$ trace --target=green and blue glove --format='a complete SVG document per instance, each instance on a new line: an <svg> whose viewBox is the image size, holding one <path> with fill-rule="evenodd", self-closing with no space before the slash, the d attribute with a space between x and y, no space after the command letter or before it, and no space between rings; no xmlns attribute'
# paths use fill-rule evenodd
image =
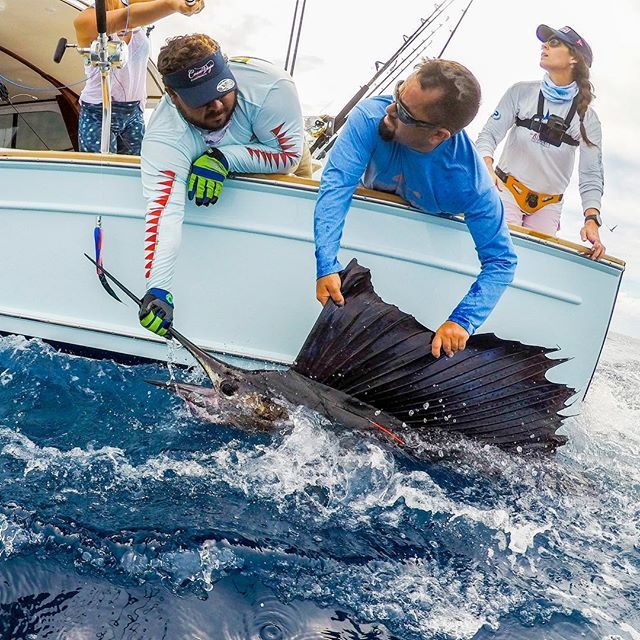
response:
<svg viewBox="0 0 640 640"><path fill-rule="evenodd" d="M173 320L173 315L174 307L172 294L165 290L157 288L151 288L142 299L139 314L140 324L150 331L160 336L165 336L170 328Z"/></svg>
<svg viewBox="0 0 640 640"><path fill-rule="evenodd" d="M189 200L195 199L196 206L215 204L220 196L224 183L229 171L229 165L228 161L222 152L216 148L211 148L192 163L188 185L188 196Z"/></svg>

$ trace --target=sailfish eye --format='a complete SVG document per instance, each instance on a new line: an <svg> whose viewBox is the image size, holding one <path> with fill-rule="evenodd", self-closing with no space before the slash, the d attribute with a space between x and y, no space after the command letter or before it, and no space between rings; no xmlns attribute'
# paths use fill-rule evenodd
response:
<svg viewBox="0 0 640 640"><path fill-rule="evenodd" d="M227 396L231 396L235 394L238 389L238 385L230 380L223 380L220 385L220 390L223 394Z"/></svg>

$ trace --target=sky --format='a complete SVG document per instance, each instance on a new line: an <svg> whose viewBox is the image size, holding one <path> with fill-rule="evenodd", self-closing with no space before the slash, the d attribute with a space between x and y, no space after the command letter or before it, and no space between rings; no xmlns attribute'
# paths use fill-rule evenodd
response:
<svg viewBox="0 0 640 640"><path fill-rule="evenodd" d="M535 36L536 25L543 23L556 28L569 24L588 41L595 55L591 75L597 99L592 103L602 123L605 190L601 215L606 226L600 232L608 253L626 261L627 265L611 329L640 338L640 179L640 119L637 115L640 103L640 47L636 45L640 26L640 3L636 0L612 0L611 4L592 0L557 0L553 4L495 0L474 0L442 57L459 61L477 75L484 97L477 117L466 129L474 140L506 89L517 81L540 79L543 73L538 64L540 45ZM307 0L294 76L305 115L337 114L358 89L374 76L376 61L386 61L410 34L433 12L437 3L412 0L396 0L392 3L374 3L362 0ZM204 11L193 17L175 16L159 21L151 38L156 55L166 36L187 33L203 32L218 40L227 55L255 55L284 67L295 0L244 0L240 3L208 0ZM565 199L559 236L578 243L582 214L578 190L576 168ZM437 56L469 0L456 0L433 26L439 27L424 55Z"/></svg>

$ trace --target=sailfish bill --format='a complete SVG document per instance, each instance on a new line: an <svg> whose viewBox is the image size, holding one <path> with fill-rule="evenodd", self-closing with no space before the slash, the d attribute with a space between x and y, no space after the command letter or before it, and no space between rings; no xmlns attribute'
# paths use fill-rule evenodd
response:
<svg viewBox="0 0 640 640"><path fill-rule="evenodd" d="M431 354L432 331L420 324L414 317L383 301L373 289L370 271L352 260L341 274L345 304L341 308L329 301L324 307L291 368L278 371L250 371L228 365L205 353L179 334L174 335L204 368L214 387L167 383L166 387L175 391L205 419L242 428L268 431L289 418L300 404L347 428L375 434L391 444L404 448L418 435L432 442L438 431L465 436L509 450L525 451L540 450L552 451L566 442L566 437L556 433L564 418L559 414L575 391L564 385L551 382L545 377L548 370L566 360L547 358L553 350L500 339L491 333L471 336L465 349L451 358L434 358Z"/></svg>

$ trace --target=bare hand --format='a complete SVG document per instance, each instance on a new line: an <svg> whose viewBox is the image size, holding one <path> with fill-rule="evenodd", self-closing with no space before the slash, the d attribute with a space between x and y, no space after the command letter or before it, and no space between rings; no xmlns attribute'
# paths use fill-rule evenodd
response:
<svg viewBox="0 0 640 640"><path fill-rule="evenodd" d="M316 299L324 306L328 301L331 298L336 305L340 306L344 306L344 299L341 292L341 280L338 273L334 273L322 277L317 280L316 287Z"/></svg>
<svg viewBox="0 0 640 640"><path fill-rule="evenodd" d="M432 341L432 355L438 359L441 354L441 347L447 357L451 357L457 352L465 349L466 343L469 338L469 333L463 327L452 321L445 321L436 332Z"/></svg>
<svg viewBox="0 0 640 640"><path fill-rule="evenodd" d="M187 4L185 0L177 0L176 11L184 15L189 16L199 13L203 10L205 4L203 0L197 0L192 4Z"/></svg>
<svg viewBox="0 0 640 640"><path fill-rule="evenodd" d="M491 178L493 183L501 193L504 189L504 183L499 179L494 170L493 165L493 158L486 155L483 159L486 165Z"/></svg>
<svg viewBox="0 0 640 640"><path fill-rule="evenodd" d="M594 220L590 220L585 223L580 232L580 235L583 242L588 241L593 245L590 254L590 259L596 260L604 256L606 252L606 248L601 242L599 234L599 228L597 224Z"/></svg>

